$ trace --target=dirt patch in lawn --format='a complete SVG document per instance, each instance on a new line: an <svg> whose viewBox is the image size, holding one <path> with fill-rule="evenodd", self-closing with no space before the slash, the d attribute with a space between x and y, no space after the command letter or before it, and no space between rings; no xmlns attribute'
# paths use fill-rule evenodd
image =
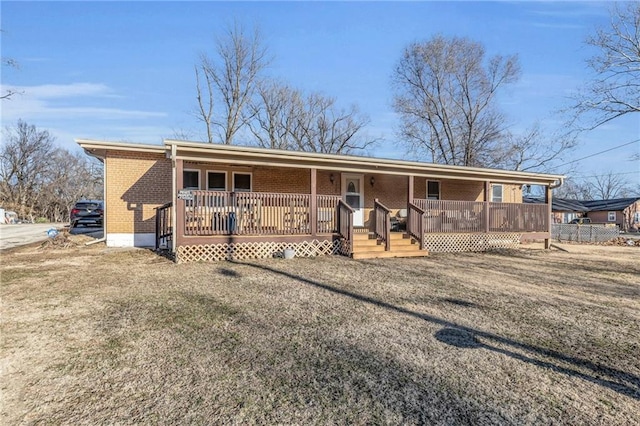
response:
<svg viewBox="0 0 640 426"><path fill-rule="evenodd" d="M634 424L640 416L640 265L636 247L562 245L569 252L540 250L537 245L490 253L434 255L423 259L352 260L340 257L185 264L177 265L146 250L117 250L79 244L45 251L29 247L3 254L1 270L2 423L87 423L412 424Z"/></svg>

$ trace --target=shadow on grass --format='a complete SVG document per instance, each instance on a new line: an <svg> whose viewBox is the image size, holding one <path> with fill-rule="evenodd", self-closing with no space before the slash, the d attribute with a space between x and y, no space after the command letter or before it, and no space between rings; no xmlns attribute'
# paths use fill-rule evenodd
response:
<svg viewBox="0 0 640 426"><path fill-rule="evenodd" d="M533 345L528 344L470 327L464 326L430 315L417 312L376 299L339 288L267 266L245 262L231 261L234 263L264 270L325 290L380 307L427 321L446 328L436 333L435 337L445 343L457 345L453 342L465 341L470 342L470 347L476 347L474 341L479 346L513 358L539 367L546 368L602 386L640 401L640 377L632 374L583 359L572 357L556 351ZM491 345L478 342L479 337L512 348L508 350ZM573 368L561 366L556 362L563 362L591 372L585 373ZM547 361L530 356L536 355L553 359L553 361ZM522 351L526 354L519 353L514 350Z"/></svg>
<svg viewBox="0 0 640 426"><path fill-rule="evenodd" d="M473 307L477 308L482 307L474 302L470 302L465 300L453 298L441 298L437 300L439 300L446 303L458 306L465 307Z"/></svg>

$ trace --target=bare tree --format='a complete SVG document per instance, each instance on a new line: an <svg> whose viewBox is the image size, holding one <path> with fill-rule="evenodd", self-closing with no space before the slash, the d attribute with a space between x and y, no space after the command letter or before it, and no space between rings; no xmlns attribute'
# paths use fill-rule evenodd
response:
<svg viewBox="0 0 640 426"><path fill-rule="evenodd" d="M54 138L45 130L39 130L34 126L20 120L14 128L7 128L3 138L5 143L0 151L0 198L4 206L15 209L20 217L33 219L36 207L42 194L41 190L51 166L51 155L54 150Z"/></svg>
<svg viewBox="0 0 640 426"><path fill-rule="evenodd" d="M350 153L367 148L376 141L363 134L363 129L369 122L368 117L360 113L357 107L353 106L348 109L341 109L336 104L336 99L318 93L304 94L300 91L276 82L265 82L260 87L259 96L249 109L253 116L250 127L260 146L272 148L325 153Z"/></svg>
<svg viewBox="0 0 640 426"><path fill-rule="evenodd" d="M213 127L213 123L212 119L214 103L214 93L212 85L210 73L208 72L204 65L194 66L196 81L197 98L199 110L197 115L195 116L205 124L207 135L207 140L210 144L214 142ZM201 85L200 76L201 72L204 76L206 84L205 88L206 92L203 98L203 91Z"/></svg>
<svg viewBox="0 0 640 426"><path fill-rule="evenodd" d="M595 72L595 76L576 97L573 109L578 119L587 118L586 129L593 129L616 118L626 114L640 112L640 2L635 1L613 6L611 10L611 20L609 28L599 28L594 35L587 40L587 44L599 49L599 53L591 58L588 62L589 67Z"/></svg>
<svg viewBox="0 0 640 426"><path fill-rule="evenodd" d="M321 94L315 93L307 96L304 101L305 110L299 116L297 122L299 127L297 141L299 150L311 152L348 154L360 150L364 150L376 141L364 137L360 137L363 129L369 122L369 118L361 114L356 106L352 106L348 109L340 108L336 105L336 98L328 97Z"/></svg>
<svg viewBox="0 0 640 426"><path fill-rule="evenodd" d="M581 200L605 200L619 198L631 197L638 193L634 188L630 181L620 174L609 170L609 172L581 179L577 178L567 179L563 185L555 191L554 197Z"/></svg>
<svg viewBox="0 0 640 426"><path fill-rule="evenodd" d="M592 188L592 195L593 199L603 199L603 200L627 197L631 195L632 191L630 182L621 175L610 171L610 172L603 174L594 176L589 183Z"/></svg>
<svg viewBox="0 0 640 426"><path fill-rule="evenodd" d="M36 217L44 217L50 220L58 221L68 219L71 207L79 198L102 198L102 165L80 153L73 154L64 149L55 147L53 138L48 131L39 129L20 120L16 126L6 128L3 133L4 144L0 150L0 202L3 207L15 210L20 218L33 221Z"/></svg>
<svg viewBox="0 0 640 426"><path fill-rule="evenodd" d="M482 45L465 38L446 38L439 35L425 42L409 44L393 72L394 108L401 118L400 136L405 142L410 152L416 156L440 163L470 166L491 166L494 160L492 152L503 145L505 132L505 119L495 106L496 96L500 88L517 80L520 73L519 63L516 56L495 56L485 60L485 50Z"/></svg>
<svg viewBox="0 0 640 426"><path fill-rule="evenodd" d="M521 134L514 134L510 132L506 132L503 144L497 144L492 154L491 164L506 169L522 171L543 171L548 170L553 162L562 158L564 154L576 146L576 134L571 132L564 132L560 134L550 134L544 131L538 122L532 128Z"/></svg>
<svg viewBox="0 0 640 426"><path fill-rule="evenodd" d="M273 81L264 81L259 85L258 95L249 107L249 112L253 119L248 122L251 131L260 147L276 149L293 150L297 149L296 136L299 132L300 126L298 120L304 109L302 99L302 94L297 90L287 85Z"/></svg>
<svg viewBox="0 0 640 426"><path fill-rule="evenodd" d="M246 116L245 108L253 95L261 73L270 61L267 54L267 49L263 47L259 31L255 30L252 35L247 35L244 29L236 23L232 28L228 29L223 37L217 40L215 57L211 58L205 54L201 55L200 64L195 67L196 75L197 97L199 109L198 116L206 125L208 142L214 143L213 129L217 129L218 136L223 143L232 144L237 133L246 123L250 118ZM218 112L214 111L214 105L219 105ZM201 81L204 77L204 88Z"/></svg>
<svg viewBox="0 0 640 426"><path fill-rule="evenodd" d="M38 215L56 222L69 221L69 213L78 199L101 199L103 195L103 186L102 163L82 153L73 153L61 148L56 148L51 155L51 167L42 186L43 194L40 199Z"/></svg>

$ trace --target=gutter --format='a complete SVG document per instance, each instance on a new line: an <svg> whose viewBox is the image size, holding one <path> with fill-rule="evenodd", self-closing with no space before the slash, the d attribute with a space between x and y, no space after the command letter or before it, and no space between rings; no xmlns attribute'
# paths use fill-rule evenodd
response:
<svg viewBox="0 0 640 426"><path fill-rule="evenodd" d="M564 178L562 177L558 179L557 183L555 183L551 185L549 185L549 189L556 189L562 186L564 181Z"/></svg>

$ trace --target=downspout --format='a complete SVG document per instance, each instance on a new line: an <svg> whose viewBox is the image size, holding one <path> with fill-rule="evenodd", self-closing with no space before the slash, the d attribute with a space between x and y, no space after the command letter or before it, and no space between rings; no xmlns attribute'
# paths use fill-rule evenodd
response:
<svg viewBox="0 0 640 426"><path fill-rule="evenodd" d="M172 175L172 197L171 218L172 233L173 233L171 240L172 242L171 252L175 254L176 250L176 235L177 225L176 221L177 203L177 193L176 182L177 178L176 173L176 161L177 149L175 144L171 144L171 153Z"/></svg>
<svg viewBox="0 0 640 426"><path fill-rule="evenodd" d="M106 242L106 236L102 236L104 237L102 238L85 243L85 246L87 246L103 242ZM104 228L103 229L104 231Z"/></svg>

